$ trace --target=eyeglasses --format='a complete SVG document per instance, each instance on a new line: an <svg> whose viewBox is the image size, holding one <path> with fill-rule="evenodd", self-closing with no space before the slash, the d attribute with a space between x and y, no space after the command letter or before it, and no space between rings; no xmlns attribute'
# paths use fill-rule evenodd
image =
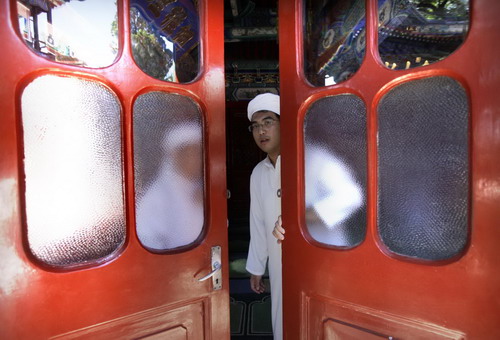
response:
<svg viewBox="0 0 500 340"><path fill-rule="evenodd" d="M249 132L254 132L254 130L258 130L259 128L268 129L272 126L277 122L277 120L269 118L267 119L265 119L262 124L256 123L252 123L248 128Z"/></svg>

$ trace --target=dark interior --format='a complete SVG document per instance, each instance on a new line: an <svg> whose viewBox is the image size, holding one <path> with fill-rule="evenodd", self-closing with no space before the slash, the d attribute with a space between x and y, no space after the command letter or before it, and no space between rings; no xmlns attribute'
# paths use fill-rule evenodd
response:
<svg viewBox="0 0 500 340"><path fill-rule="evenodd" d="M249 124L247 117L246 110L249 100L259 93L272 92L279 93L277 22L277 1L253 0L225 0L225 56L226 90L227 154L227 184L230 195L228 201L229 241L230 253L232 257L239 257L248 250L249 232L249 180L253 167L266 156L259 150L247 128Z"/></svg>
<svg viewBox="0 0 500 340"><path fill-rule="evenodd" d="M250 291L249 276L244 269L250 237L249 230L249 207L250 203L249 184L250 176L254 166L266 156L256 145L247 128L249 124L246 111L249 100L258 94L268 92L279 94L277 18L277 1L255 0L225 0L225 47L227 158L227 185L230 195L228 201L228 225L230 276L231 312L231 334L234 339L243 339L247 338L271 339L270 301L269 294L258 295Z"/></svg>

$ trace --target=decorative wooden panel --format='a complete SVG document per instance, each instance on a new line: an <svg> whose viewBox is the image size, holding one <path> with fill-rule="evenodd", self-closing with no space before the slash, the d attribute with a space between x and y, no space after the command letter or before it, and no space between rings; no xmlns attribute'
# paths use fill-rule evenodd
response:
<svg viewBox="0 0 500 340"><path fill-rule="evenodd" d="M205 338L205 326L208 321L204 319L209 310L209 304L208 299L202 299L200 300L188 301L183 304L164 306L130 315L93 326L74 331L51 338L54 339L109 339L113 338L128 339L146 339L150 340L159 339L191 339L193 340Z"/></svg>
<svg viewBox="0 0 500 340"><path fill-rule="evenodd" d="M302 299L303 319L303 339L382 339L436 339L466 339L463 333L430 323L424 320L408 318L343 301L316 295L309 295L303 294Z"/></svg>

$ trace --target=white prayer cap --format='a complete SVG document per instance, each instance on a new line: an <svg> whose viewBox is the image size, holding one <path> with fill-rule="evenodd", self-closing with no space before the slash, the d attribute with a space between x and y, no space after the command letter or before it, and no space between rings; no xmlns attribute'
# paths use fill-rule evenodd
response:
<svg viewBox="0 0 500 340"><path fill-rule="evenodd" d="M247 110L248 114L248 119L251 121L253 114L259 111L270 111L280 115L280 96L275 94L270 93L258 94L254 99L249 102Z"/></svg>
<svg viewBox="0 0 500 340"><path fill-rule="evenodd" d="M172 152L178 149L184 145L189 145L196 144L201 146L202 142L202 131L201 127L195 124L186 124L175 128L175 130L168 130L163 140L163 146L164 150L168 152Z"/></svg>

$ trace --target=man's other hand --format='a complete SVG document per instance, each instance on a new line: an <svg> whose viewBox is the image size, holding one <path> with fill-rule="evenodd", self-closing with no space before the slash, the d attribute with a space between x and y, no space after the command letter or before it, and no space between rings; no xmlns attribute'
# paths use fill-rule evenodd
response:
<svg viewBox="0 0 500 340"><path fill-rule="evenodd" d="M278 218L278 219L275 224L275 226L272 233L275 238L277 239L277 243L281 243L284 239L285 230L282 226L282 221L281 214Z"/></svg>
<svg viewBox="0 0 500 340"><path fill-rule="evenodd" d="M250 281L251 289L258 294L265 292L265 287L264 283L262 279L262 275L251 275Z"/></svg>

